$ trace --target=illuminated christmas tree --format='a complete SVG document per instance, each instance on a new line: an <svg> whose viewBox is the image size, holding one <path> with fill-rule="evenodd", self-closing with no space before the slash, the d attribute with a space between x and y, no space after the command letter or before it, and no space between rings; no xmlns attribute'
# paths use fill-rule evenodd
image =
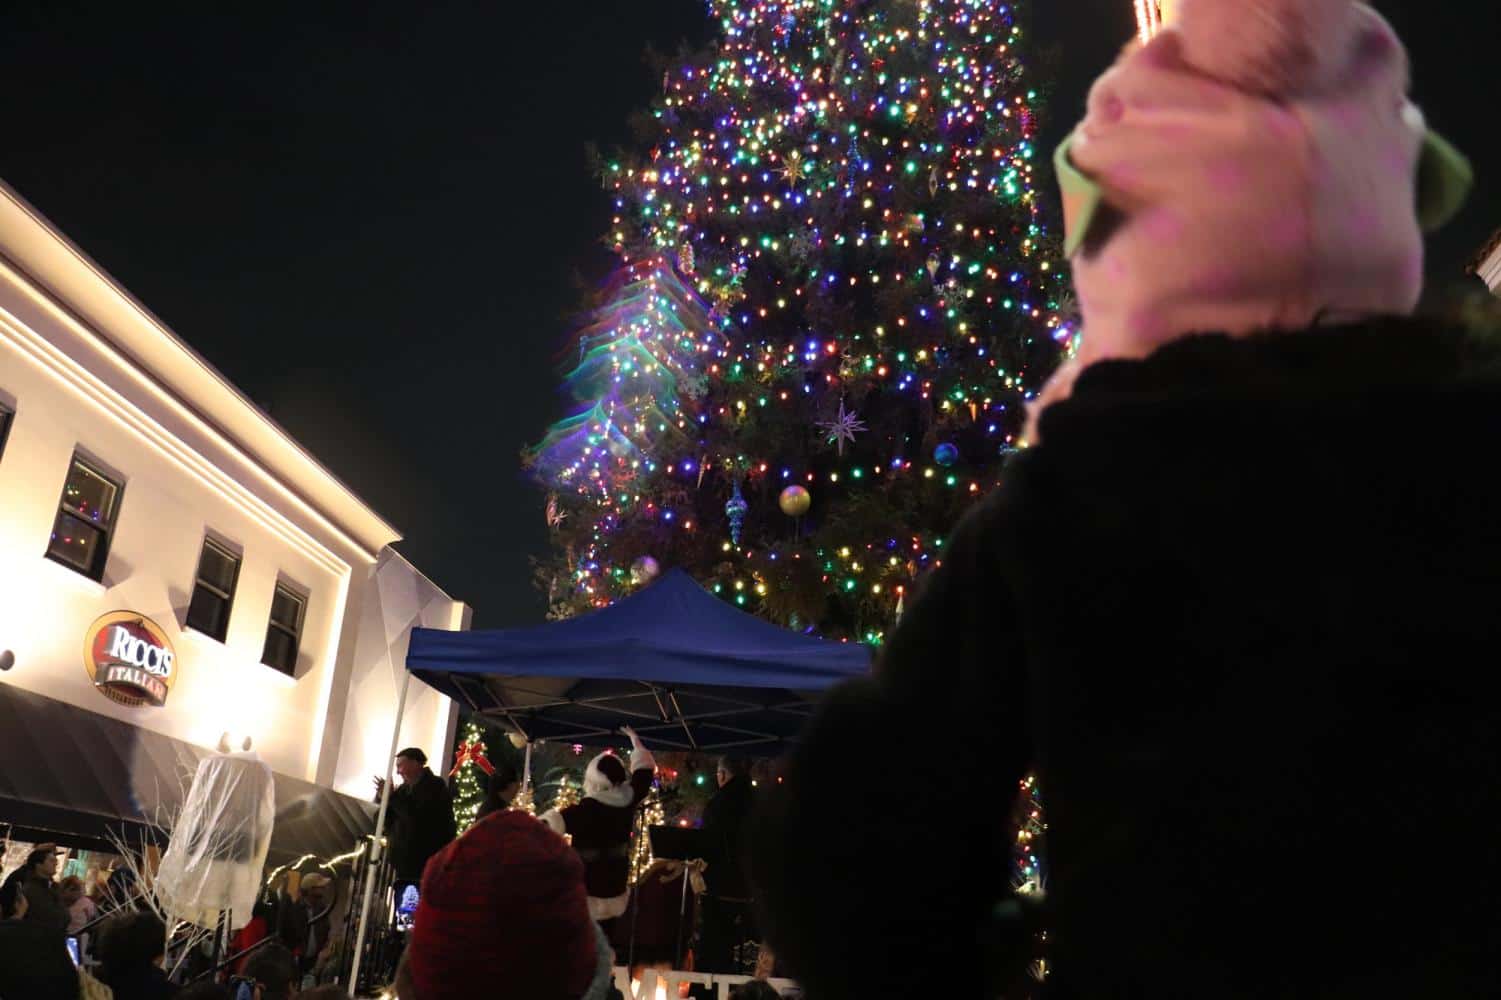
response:
<svg viewBox="0 0 1501 1000"><path fill-rule="evenodd" d="M1047 823L1036 775L1028 774L1020 783L1020 790L1013 814L1013 822L1017 832L1013 858L1012 885L1016 893L1040 901L1047 889L1046 840ZM1030 979L1037 984L1045 981L1048 974L1048 936L1045 928L1038 928L1031 939L1033 957L1028 968ZM1017 992L1017 996L1033 994L1029 988L1025 993Z"/></svg>
<svg viewBox="0 0 1501 1000"><path fill-rule="evenodd" d="M557 790L549 808L560 811L578 803L580 799L580 788L566 774L557 781Z"/></svg>
<svg viewBox="0 0 1501 1000"><path fill-rule="evenodd" d="M637 883L654 861L651 846L649 832L650 827L665 824L665 812L661 798L657 790L653 789L641 804L643 818L633 833L634 838L631 850L631 866L629 880L632 885Z"/></svg>
<svg viewBox="0 0 1501 1000"><path fill-rule="evenodd" d="M1035 136L1038 95L1028 77L1021 6L984 0L709 0L720 35L709 50L667 67L638 151L602 159L599 169L616 208L607 239L624 262L581 336L568 382L580 408L528 455L548 493L548 517L558 554L538 569L556 617L606 605L676 565L739 606L787 626L853 640L880 642L915 578L941 558L943 541L967 507L994 486L1022 427L1024 399L1045 379L1072 333L1058 248L1041 214Z"/></svg>
<svg viewBox="0 0 1501 1000"><path fill-rule="evenodd" d="M1043 865L1046 823L1042 802L1035 775L1029 775L1020 782L1021 790L1014 817L1017 834L1017 841L1013 861L1013 886L1019 894L1041 894L1045 888L1045 870Z"/></svg>
<svg viewBox="0 0 1501 1000"><path fill-rule="evenodd" d="M453 806L457 829L461 834L474 824L487 793L487 779L494 769L487 757L483 729L478 723L471 721L465 725L460 743L456 749L454 766L450 774L453 779Z"/></svg>
<svg viewBox="0 0 1501 1000"><path fill-rule="evenodd" d="M523 811L535 816L537 812L534 796L534 788L528 784L520 789L515 799L511 804L511 808Z"/></svg>

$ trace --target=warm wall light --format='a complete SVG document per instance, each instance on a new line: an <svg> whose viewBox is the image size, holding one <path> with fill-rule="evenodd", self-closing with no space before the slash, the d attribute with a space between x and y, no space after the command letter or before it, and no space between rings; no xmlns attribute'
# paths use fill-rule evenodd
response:
<svg viewBox="0 0 1501 1000"><path fill-rule="evenodd" d="M1162 24L1162 12L1159 0L1134 0L1139 36L1143 42L1150 41L1161 28Z"/></svg>

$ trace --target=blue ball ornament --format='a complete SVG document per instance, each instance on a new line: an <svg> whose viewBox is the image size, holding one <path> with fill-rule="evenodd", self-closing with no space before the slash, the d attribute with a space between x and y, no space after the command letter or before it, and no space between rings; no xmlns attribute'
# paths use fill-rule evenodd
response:
<svg viewBox="0 0 1501 1000"><path fill-rule="evenodd" d="M959 460L959 449L952 443L944 442L935 447L933 455L935 461L939 466L948 467L953 465Z"/></svg>

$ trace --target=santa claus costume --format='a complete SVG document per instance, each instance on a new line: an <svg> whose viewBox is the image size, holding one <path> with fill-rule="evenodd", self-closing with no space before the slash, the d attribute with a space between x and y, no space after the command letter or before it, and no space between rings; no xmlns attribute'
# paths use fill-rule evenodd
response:
<svg viewBox="0 0 1501 1000"><path fill-rule="evenodd" d="M656 761L632 729L626 727L622 730L633 742L629 771L615 754L608 750L589 761L583 781L584 799L562 810L551 809L539 818L559 834L566 834L584 863L590 915L600 923L623 915L629 899L630 844L636 811L651 789Z"/></svg>

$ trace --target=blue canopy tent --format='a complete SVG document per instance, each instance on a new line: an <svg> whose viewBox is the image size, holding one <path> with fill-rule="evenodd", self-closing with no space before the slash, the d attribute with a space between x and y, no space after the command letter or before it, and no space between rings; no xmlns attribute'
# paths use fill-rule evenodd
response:
<svg viewBox="0 0 1501 1000"><path fill-rule="evenodd" d="M647 588L609 607L581 617L530 628L461 632L416 628L411 634L407 659L408 672L482 716L527 739L588 744L617 744L619 726L632 725L647 744L660 749L708 752L734 749L758 755L777 754L795 739L821 691L869 670L870 650L863 644L834 642L791 632L740 611L705 591L684 571L673 569ZM357 981L375 882L367 879L350 981ZM375 842L381 842L393 783L388 769L376 825ZM402 684L388 761L396 754L408 683Z"/></svg>
<svg viewBox="0 0 1501 1000"><path fill-rule="evenodd" d="M466 632L414 629L406 662L410 673L487 719L528 739L590 744L615 743L620 725L633 725L646 743L660 749L707 751L735 749L758 754L778 753L796 736L821 690L869 671L870 649L863 644L834 642L792 632L742 612L702 589L686 572L673 569L650 586L609 607L581 617L529 628Z"/></svg>

